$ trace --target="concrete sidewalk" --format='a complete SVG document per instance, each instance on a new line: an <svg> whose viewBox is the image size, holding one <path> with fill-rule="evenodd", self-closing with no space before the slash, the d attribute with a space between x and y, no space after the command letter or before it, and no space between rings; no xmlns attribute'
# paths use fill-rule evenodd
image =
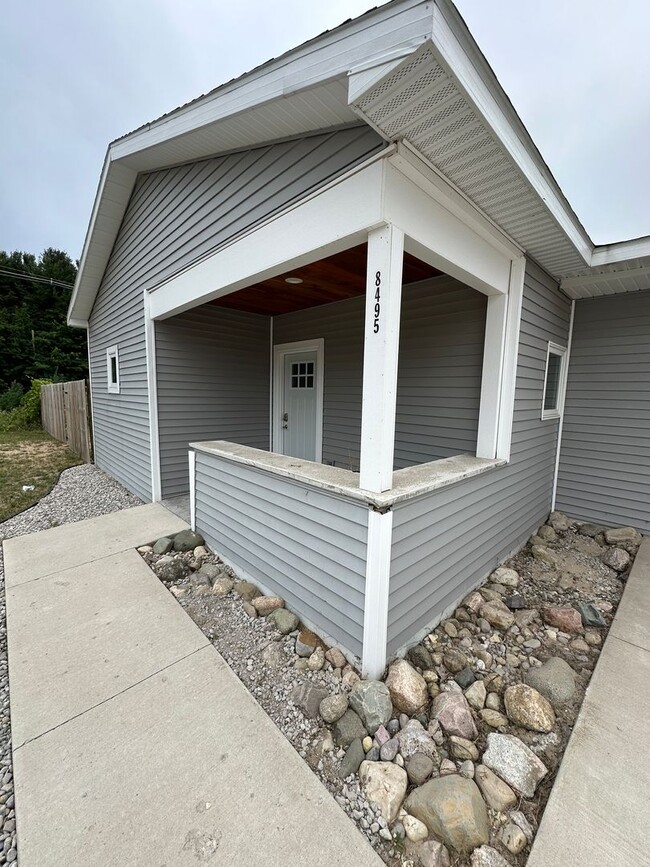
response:
<svg viewBox="0 0 650 867"><path fill-rule="evenodd" d="M4 542L18 856L21 867L110 867L183 867L198 864L288 865L382 867L382 861L199 630L132 548L187 526L160 505L148 505Z"/></svg>
<svg viewBox="0 0 650 867"><path fill-rule="evenodd" d="M650 863L650 538L646 537L642 543L613 623L588 688L526 867L636 867Z"/></svg>

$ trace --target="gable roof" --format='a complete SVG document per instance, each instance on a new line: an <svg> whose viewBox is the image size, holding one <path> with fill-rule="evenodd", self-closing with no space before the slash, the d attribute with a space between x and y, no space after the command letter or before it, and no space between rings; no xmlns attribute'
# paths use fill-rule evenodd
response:
<svg viewBox="0 0 650 867"><path fill-rule="evenodd" d="M86 325L138 174L352 122L366 121L387 140L405 140L559 281L570 298L635 289L650 267L650 237L608 246L595 246L569 204L451 0L394 0L315 38L114 141L107 150L67 319L72 325Z"/></svg>

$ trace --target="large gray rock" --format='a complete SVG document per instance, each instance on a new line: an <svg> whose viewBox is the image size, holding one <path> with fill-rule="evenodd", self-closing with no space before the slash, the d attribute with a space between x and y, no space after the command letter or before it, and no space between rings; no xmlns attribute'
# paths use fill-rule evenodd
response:
<svg viewBox="0 0 650 867"><path fill-rule="evenodd" d="M432 738L417 719L411 719L396 735L399 745L399 751L405 760L418 753L422 753L426 755L430 758L437 764L439 763L438 753L434 742Z"/></svg>
<svg viewBox="0 0 650 867"><path fill-rule="evenodd" d="M253 583L246 581L235 582L233 591L245 601L251 603L252 599L260 596L260 590Z"/></svg>
<svg viewBox="0 0 650 867"><path fill-rule="evenodd" d="M167 584L180 580L184 577L185 573L184 565L179 558L171 557L162 557L154 566L155 572L161 581Z"/></svg>
<svg viewBox="0 0 650 867"><path fill-rule="evenodd" d="M397 710L406 714L413 715L425 709L428 703L428 693L427 684L423 677L405 660L400 658L391 663L386 680L386 685L389 690L392 703Z"/></svg>
<svg viewBox="0 0 650 867"><path fill-rule="evenodd" d="M601 559L604 564L617 572L622 572L627 568L630 562L630 556L628 552L622 548L618 547L611 547L613 548L608 548L602 556Z"/></svg>
<svg viewBox="0 0 650 867"><path fill-rule="evenodd" d="M507 716L514 724L533 731L548 733L554 729L556 721L554 711L549 701L533 687L525 683L520 683L508 687L504 693L504 702Z"/></svg>
<svg viewBox="0 0 650 867"><path fill-rule="evenodd" d="M343 779L357 772L361 764L365 760L365 755L361 740L357 738L349 746L342 760L339 775Z"/></svg>
<svg viewBox="0 0 650 867"><path fill-rule="evenodd" d="M405 796L408 782L406 771L395 764L387 762L375 762L363 761L360 767L359 774L362 789L367 800L379 809L385 821L390 825L395 821Z"/></svg>
<svg viewBox="0 0 650 867"><path fill-rule="evenodd" d="M335 722L332 731L334 739L338 746L347 747L357 738L362 740L368 734L359 716L353 710L349 709Z"/></svg>
<svg viewBox="0 0 650 867"><path fill-rule="evenodd" d="M161 537L154 543L153 548L153 553L159 555L167 554L172 549L173 545L173 540L168 537Z"/></svg>
<svg viewBox="0 0 650 867"><path fill-rule="evenodd" d="M432 705L431 716L437 720L448 735L456 735L473 741L477 736L477 731L468 702L463 694L459 692L444 692L436 696Z"/></svg>
<svg viewBox="0 0 650 867"><path fill-rule="evenodd" d="M181 531L174 536L174 550L178 552L184 552L193 551L196 547L205 545L205 540L200 534L189 529Z"/></svg>
<svg viewBox="0 0 650 867"><path fill-rule="evenodd" d="M619 545L626 548L630 545L638 547L642 540L642 534L632 527L622 527L624 528L609 529L605 531L605 539L608 544L613 545Z"/></svg>
<svg viewBox="0 0 650 867"><path fill-rule="evenodd" d="M196 574L207 578L210 584L214 584L215 580L226 574L221 566L213 564L203 564Z"/></svg>
<svg viewBox="0 0 650 867"><path fill-rule="evenodd" d="M556 709L560 709L572 699L575 693L575 676L572 668L561 657L551 657L542 666L531 668L523 674L525 682L535 689L551 702Z"/></svg>
<svg viewBox="0 0 650 867"><path fill-rule="evenodd" d="M409 660L414 666L423 670L423 671L431 669L433 666L432 658L430 653L423 645L419 644L410 648L407 653Z"/></svg>
<svg viewBox="0 0 650 867"><path fill-rule="evenodd" d="M515 618L513 614L503 602L494 600L486 603L480 608L480 614L491 626L504 631L514 624Z"/></svg>
<svg viewBox="0 0 650 867"><path fill-rule="evenodd" d="M388 687L382 681L360 681L352 690L349 698L350 706L360 717L369 733L373 736L379 727L386 724L392 718L393 707Z"/></svg>
<svg viewBox="0 0 650 867"><path fill-rule="evenodd" d="M417 752L406 761L405 766L409 780L414 785L422 785L432 775L434 768L434 762L429 756L421 752Z"/></svg>
<svg viewBox="0 0 650 867"><path fill-rule="evenodd" d="M483 763L492 770L502 779L525 797L532 798L539 783L547 774L548 770L541 760L520 740L514 736L504 734L490 733L487 739L489 745L482 758Z"/></svg>
<svg viewBox="0 0 650 867"><path fill-rule="evenodd" d="M592 603L577 601L574 605L581 615L583 626L588 627L602 628L606 626L606 622L598 608Z"/></svg>
<svg viewBox="0 0 650 867"><path fill-rule="evenodd" d="M505 812L513 808L517 802L517 797L510 787L487 767L481 764L476 767L474 779L488 805L493 809L499 812Z"/></svg>
<svg viewBox="0 0 650 867"><path fill-rule="evenodd" d="M328 690L307 682L294 687L291 694L291 700L309 719L315 719L318 715L321 702L328 697Z"/></svg>
<svg viewBox="0 0 650 867"><path fill-rule="evenodd" d="M278 596L269 596L261 595L250 600L257 611L259 616L265 617L277 609L284 607L284 600Z"/></svg>
<svg viewBox="0 0 650 867"><path fill-rule="evenodd" d="M334 723L343 716L348 707L348 697L344 694L329 695L320 702L319 710L320 714L324 721L330 724Z"/></svg>
<svg viewBox="0 0 650 867"><path fill-rule="evenodd" d="M299 627L299 618L293 613L284 608L277 608L268 616L267 620L272 623L281 634L287 635Z"/></svg>
<svg viewBox="0 0 650 867"><path fill-rule="evenodd" d="M405 801L405 810L424 823L431 833L458 852L469 852L488 841L490 829L486 806L476 784L471 780L453 774L447 776L435 778L414 790Z"/></svg>
<svg viewBox="0 0 650 867"><path fill-rule="evenodd" d="M555 510L550 515L547 523L557 532L565 532L573 526L573 522L564 514Z"/></svg>

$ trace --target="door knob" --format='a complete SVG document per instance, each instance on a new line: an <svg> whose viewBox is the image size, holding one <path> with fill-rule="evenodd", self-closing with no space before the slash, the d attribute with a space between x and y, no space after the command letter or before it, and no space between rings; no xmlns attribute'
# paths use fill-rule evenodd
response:
<svg viewBox="0 0 650 867"><path fill-rule="evenodd" d="M288 422L288 412L285 412L282 418L283 422Z"/></svg>

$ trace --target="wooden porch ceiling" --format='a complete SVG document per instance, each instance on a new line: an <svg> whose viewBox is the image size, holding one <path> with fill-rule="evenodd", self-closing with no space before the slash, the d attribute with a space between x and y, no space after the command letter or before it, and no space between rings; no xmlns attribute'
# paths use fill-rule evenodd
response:
<svg viewBox="0 0 650 867"><path fill-rule="evenodd" d="M278 315L342 300L365 294L367 244L363 244L278 276L209 302L215 305L257 314ZM441 272L405 252L403 267L403 284L412 283L436 276ZM291 285L286 282L286 277L302 279L303 283Z"/></svg>

